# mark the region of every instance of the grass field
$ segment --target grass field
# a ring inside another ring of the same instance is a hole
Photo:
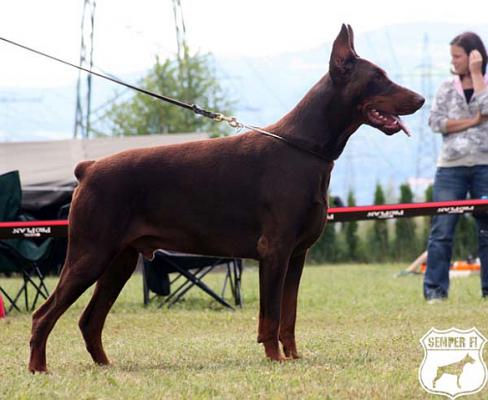
[[[109,316],[104,333],[105,348],[113,364],[109,367],[94,366],[85,348],[76,322],[88,299],[86,294],[61,318],[50,337],[48,345],[48,374],[32,375],[26,369],[31,316],[24,314],[13,314],[0,322],[0,399],[181,399],[232,398],[293,399],[417,399],[438,398],[423,391],[418,382],[418,369],[424,355],[418,340],[432,327],[446,329],[454,326],[465,329],[475,326],[486,336],[488,332],[487,305],[479,297],[479,276],[452,280],[450,299],[442,304],[426,305],[421,296],[421,276],[392,277],[403,265],[335,265],[333,266],[306,266],[300,291],[297,337],[303,359],[281,363],[266,362],[261,345],[256,344],[258,303],[258,276],[256,268],[246,269],[243,275],[244,308],[235,312],[226,311],[196,291],[191,291],[186,301],[171,310],[159,309],[153,304],[145,310],[142,306],[141,276],[135,274],[122,293]],[[469,398],[480,399],[488,397],[488,388]],[[14,279],[1,279],[3,286],[19,284]],[[212,274],[211,281],[222,280],[221,274]],[[53,279],[48,282],[51,287],[56,283]]]

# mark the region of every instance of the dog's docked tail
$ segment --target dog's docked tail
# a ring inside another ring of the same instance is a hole
[[[75,166],[74,174],[78,181],[81,181],[85,175],[90,166],[96,162],[93,160],[89,160],[87,161],[83,161],[77,164],[76,168]]]

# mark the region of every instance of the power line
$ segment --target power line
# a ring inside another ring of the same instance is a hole
[[[25,98],[13,97],[0,97],[0,103],[13,103],[26,102],[37,103],[42,101],[42,98],[40,97]]]

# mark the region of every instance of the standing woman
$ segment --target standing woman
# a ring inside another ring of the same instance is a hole
[[[433,131],[441,133],[443,138],[441,154],[438,160],[433,190],[434,201],[464,200],[470,194],[471,198],[488,198],[488,97],[487,53],[484,45],[477,33],[465,32],[455,37],[450,44],[452,72],[455,76],[442,84],[434,100],[429,120],[429,124]],[[428,243],[427,268],[424,279],[424,298],[431,303],[447,299],[449,286],[449,269],[451,260],[453,237],[459,215],[434,216]],[[477,218],[479,253],[481,264],[481,288],[483,297],[488,297],[488,218]]]

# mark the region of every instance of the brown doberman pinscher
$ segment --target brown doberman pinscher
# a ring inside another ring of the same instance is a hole
[[[58,285],[46,302],[33,315],[29,371],[46,371],[46,344],[48,336],[60,316],[88,287],[97,282],[95,291],[79,322],[87,349],[97,364],[109,364],[102,345],[101,334],[107,314],[135,268],[139,252],[149,259],[158,248],[181,252],[255,259],[259,260],[260,304],[258,342],[263,343],[266,356],[273,360],[299,357],[295,341],[295,325],[298,287],[307,250],[319,237],[326,221],[327,191],[334,160],[341,154],[349,137],[363,124],[369,124],[389,135],[406,129],[398,116],[414,113],[424,102],[423,97],[390,81],[383,70],[357,55],[354,48],[352,29],[344,24],[334,43],[328,73],[310,90],[294,109],[277,122],[265,128],[282,139],[252,131],[230,137],[127,151],[95,161],[81,162],[74,171],[80,183],[74,193],[69,219],[69,241],[67,257]],[[283,344],[284,358],[280,351],[279,340]]]

